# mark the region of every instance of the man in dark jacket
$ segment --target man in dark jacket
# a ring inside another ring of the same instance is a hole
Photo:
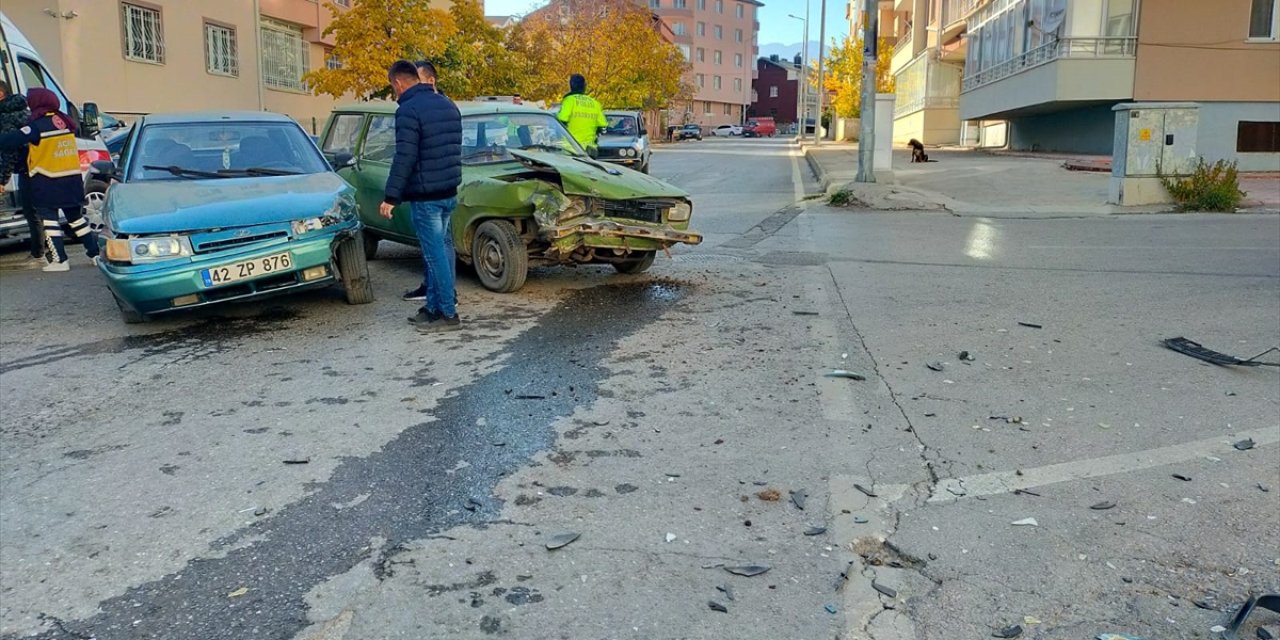
[[[0,151],[0,192],[4,192],[8,182],[14,173],[18,173],[18,197],[15,202],[22,211],[28,225],[30,253],[33,259],[42,259],[46,256],[42,226],[30,202],[30,191],[26,168],[26,151],[21,149],[10,151]],[[0,135],[17,131],[27,125],[30,115],[26,98],[19,93],[13,93],[10,86],[4,81],[0,81]]]
[[[396,206],[403,202],[408,204],[424,258],[425,304],[409,322],[424,331],[450,330],[460,328],[455,295],[455,256],[451,227],[451,217],[457,203],[457,189],[461,182],[461,154],[462,132],[460,112],[451,100],[420,82],[417,68],[413,63],[401,60],[392,65],[389,71],[389,79],[399,104],[395,115],[396,147],[380,211],[383,217],[390,219]]]

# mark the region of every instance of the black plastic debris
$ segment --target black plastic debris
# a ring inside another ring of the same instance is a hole
[[[1269,366],[1280,367],[1280,363],[1259,361],[1258,359],[1272,352],[1280,351],[1280,347],[1274,347],[1247,359],[1243,359],[1206,348],[1200,344],[1182,337],[1162,340],[1163,346],[1172,350],[1209,363],[1221,366]]]
[[[1024,327],[1038,329],[1042,329],[1043,327],[1042,325],[1034,323],[1024,322],[1019,321],[1017,324]],[[1019,633],[1021,630],[1019,627]]]
[[[1251,439],[1247,439],[1236,442],[1232,446],[1237,450],[1242,451],[1246,451],[1251,449],[1255,447],[1255,442]]]
[[[873,589],[885,596],[891,598],[896,598],[897,594],[896,590],[890,587],[881,584],[873,579],[872,584]]]
[[[1275,635],[1271,631],[1264,627],[1257,627],[1256,634],[1259,640],[1275,640]]]
[[[926,367],[931,370],[936,372],[940,372],[944,371],[945,367],[941,362],[931,362],[926,364]]]
[[[724,569],[731,574],[747,577],[753,577],[768,572],[771,567],[762,565],[741,565],[739,566],[725,566]]]
[[[792,313],[797,316],[817,316],[820,314],[816,311],[804,310],[793,310]]]
[[[547,398],[543,395],[531,394],[518,394],[513,397],[518,400],[543,400]]]
[[[1005,639],[1016,638],[1022,634],[1023,630],[1020,625],[1013,625],[993,632],[992,637]]]
[[[1093,510],[1108,510],[1114,508],[1116,505],[1116,503],[1111,501],[1105,501],[1092,505],[1090,508]]]
[[[722,592],[728,601],[734,601],[735,599],[734,593],[729,585],[725,584],[716,587],[718,591]]]
[[[824,375],[824,377],[833,378],[843,378],[858,381],[864,381],[867,379],[864,375],[842,369],[840,370],[834,370]]]
[[[1259,482],[1256,486],[1261,491],[1265,493],[1269,493],[1271,488],[1267,485]]]
[[[580,533],[574,532],[567,532],[554,535],[548,538],[545,545],[548,550],[554,550],[562,548],[570,544],[575,541],[580,537]]]
[[[469,498],[467,502],[464,506],[465,509],[472,512],[476,511],[480,507],[484,505],[481,502],[473,498]]]
[[[806,536],[816,536],[821,535],[827,531],[825,526],[814,525],[816,526],[811,526],[805,529],[804,534]]]
[[[790,491],[791,502],[800,510],[804,510],[806,502],[808,496],[807,491],[803,489]]]
[[[295,456],[283,460],[282,462],[285,464],[295,465],[296,464],[307,464],[310,462],[309,457],[301,456]]]
[[[1192,481],[1192,478],[1182,474],[1176,473],[1171,475],[1171,477],[1186,482]]]
[[[971,362],[977,359],[968,351],[960,351],[957,358],[961,361],[966,361]]]
[[[719,602],[713,601],[708,601],[708,606],[711,610],[723,613],[727,613],[728,611],[727,607]]]
[[[854,488],[868,497],[874,498],[878,496],[874,491],[865,487],[860,484],[855,483]]]
[[[1239,640],[1239,632],[1255,608],[1260,607],[1280,614],[1280,594],[1265,594],[1260,596],[1250,596],[1237,612],[1221,636],[1226,640]]]
[[[1217,609],[1212,604],[1205,600],[1198,600],[1193,600],[1193,604],[1199,609],[1208,610],[1212,611]]]

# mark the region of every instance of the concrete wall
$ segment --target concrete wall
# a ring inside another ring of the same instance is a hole
[[[1095,154],[1111,155],[1114,139],[1114,113],[1109,104],[1074,109],[1046,114],[1009,118],[1009,148],[1017,150]]]
[[[893,141],[895,145],[905,145],[910,139],[915,139],[927,145],[959,144],[961,131],[959,113],[957,109],[937,108],[926,108],[895,119]]]
[[[1120,102],[1133,96],[1134,59],[1060,59],[1007,77],[961,94],[959,112],[962,119],[969,120],[998,117],[1018,109],[1055,102],[1073,102],[1106,100]]]
[[[1142,0],[1139,22],[1139,39],[1133,96],[1134,100],[1275,102],[1280,100],[1280,43],[1247,41],[1250,13],[1250,0],[1214,0],[1210,2],[1189,2],[1185,0]]]
[[[1237,129],[1239,121],[1280,121],[1280,103],[1253,102],[1201,102],[1199,110],[1199,125],[1197,133],[1198,154],[1210,163],[1220,159],[1237,161],[1239,170],[1251,172],[1265,171],[1270,172],[1280,171],[1280,153],[1236,153]]]

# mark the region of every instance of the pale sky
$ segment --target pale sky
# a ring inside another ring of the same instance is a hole
[[[762,46],[772,43],[791,44],[802,42],[803,23],[786,17],[790,13],[803,17],[807,0],[763,0],[765,6],[760,9],[759,20],[761,24],[759,42]],[[521,15],[546,4],[546,0],[484,0],[486,15]],[[828,42],[834,37],[841,38],[848,32],[848,23],[845,17],[845,0],[827,0],[827,16],[826,33]],[[811,14],[810,37],[812,41],[818,41],[820,8],[822,0],[808,0]]]

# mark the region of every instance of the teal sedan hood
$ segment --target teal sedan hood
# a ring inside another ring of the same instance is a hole
[[[563,190],[566,194],[589,196],[612,200],[620,200],[642,198],[688,198],[688,193],[666,182],[642,173],[582,156],[572,156],[560,153],[525,149],[521,150],[509,149],[508,152],[532,168],[552,169],[560,175]]]
[[[160,180],[118,183],[110,187],[104,209],[104,218],[108,227],[118,234],[176,233],[284,222],[322,215],[333,208],[337,199],[353,189],[336,173],[327,172],[308,175],[197,180]]]

